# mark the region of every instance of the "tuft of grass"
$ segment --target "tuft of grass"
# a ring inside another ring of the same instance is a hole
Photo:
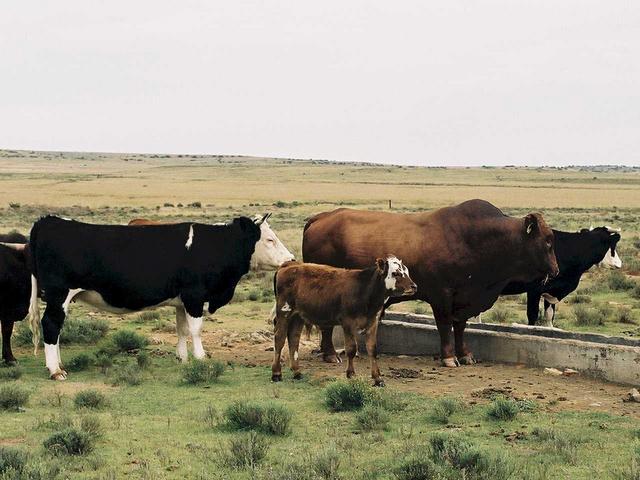
[[[425,455],[414,454],[409,457],[404,459],[394,468],[393,473],[394,477],[399,480],[447,480],[442,468],[429,458],[423,456]]]
[[[74,398],[74,404],[76,408],[101,409],[108,405],[108,401],[104,394],[94,389],[86,389],[88,390],[83,390],[77,393]]]
[[[331,383],[325,389],[325,403],[328,408],[335,412],[357,410],[361,409],[365,404],[369,400],[373,397],[373,391],[371,386],[363,381],[359,380],[346,381],[340,380]]]
[[[637,324],[635,316],[632,310],[627,307],[619,307],[613,314],[613,320],[618,323],[629,324],[633,325]]]
[[[368,431],[384,431],[388,430],[390,420],[390,416],[388,412],[380,406],[378,405],[367,404],[360,410],[356,414],[355,418],[356,428],[361,431],[367,432]]]
[[[0,410],[18,410],[26,404],[30,395],[30,392],[22,387],[14,384],[8,384],[0,387]]]
[[[578,304],[591,303],[591,297],[588,295],[581,293],[577,293],[574,295],[570,296],[567,300],[568,303],[573,304]]]
[[[0,368],[0,380],[16,380],[21,377],[23,373],[22,369],[18,366],[13,366],[5,368]]]
[[[124,385],[135,386],[140,385],[143,381],[143,376],[141,371],[137,365],[131,364],[128,364],[119,366],[114,370],[113,375],[110,382],[114,385]]]
[[[637,283],[631,292],[631,296],[636,299],[640,299],[640,283]]]
[[[148,341],[146,337],[131,330],[119,330],[112,335],[111,340],[119,352],[127,352],[139,350],[148,345]]]
[[[92,438],[97,439],[101,438],[103,434],[103,428],[102,424],[100,420],[97,416],[93,415],[89,415],[81,418],[80,423],[80,429],[84,432],[91,436]]]
[[[448,424],[449,422],[450,416],[463,409],[463,403],[459,398],[449,397],[442,397],[437,400],[431,412],[431,418],[435,421],[442,424]]]
[[[193,385],[201,384],[205,383],[206,384],[217,382],[220,376],[224,373],[225,367],[224,363],[214,360],[198,360],[194,359],[182,367],[182,376],[185,383]]]
[[[228,406],[223,415],[226,425],[233,430],[254,430],[273,435],[284,435],[288,433],[290,423],[292,416],[291,412],[283,405],[271,404],[261,405],[261,404],[245,401],[236,401]]]
[[[74,356],[69,361],[65,363],[65,367],[70,371],[75,372],[83,371],[89,368],[93,362],[93,358],[89,354],[85,353],[81,353]]]
[[[338,450],[334,445],[321,451],[317,456],[312,459],[312,469],[318,478],[325,480],[339,480],[340,478],[338,470],[340,466],[341,460]]]
[[[547,449],[549,452],[559,456],[563,461],[575,466],[578,461],[578,451],[580,444],[584,443],[584,439],[575,435],[560,431],[553,428],[536,428],[532,429],[532,435],[538,440],[547,444]]]
[[[150,354],[146,351],[145,350],[141,350],[136,356],[136,362],[138,366],[142,369],[146,369],[150,367],[151,365],[151,358]]]
[[[95,365],[100,369],[102,373],[106,375],[111,367],[113,366],[113,357],[106,353],[102,352],[103,353],[97,353],[95,357]]]
[[[579,326],[599,326],[604,325],[606,317],[603,310],[598,310],[591,308],[584,307],[583,305],[577,305],[573,307],[574,323]]]
[[[615,270],[610,272],[606,280],[607,284],[611,290],[618,291],[625,291],[633,289],[636,287],[636,283],[631,279],[626,276],[621,270]]]
[[[159,320],[160,318],[160,314],[158,311],[152,310],[148,310],[150,311],[144,311],[138,314],[136,319],[136,323],[147,323],[153,321]]]
[[[512,313],[508,307],[501,305],[495,305],[489,312],[487,316],[489,323],[505,323],[509,321],[512,317]]]
[[[520,407],[516,401],[512,399],[504,397],[498,397],[492,401],[487,411],[487,415],[494,420],[510,421],[515,419],[520,411]]]
[[[414,307],[413,312],[416,314],[426,314],[427,312],[427,308],[423,305],[420,303],[419,303]]]
[[[233,438],[229,441],[227,450],[222,455],[223,462],[226,466],[237,469],[254,469],[261,464],[267,454],[270,445],[265,438],[253,431],[247,433],[238,435]]]
[[[88,433],[72,427],[54,433],[44,440],[43,445],[48,452],[54,455],[83,455],[91,452],[94,448],[94,438]]]
[[[28,458],[27,453],[21,450],[15,448],[0,446],[0,475],[5,479],[4,475],[10,475],[6,478],[12,478],[10,474],[16,475],[14,478],[20,478],[20,474],[24,471]]]

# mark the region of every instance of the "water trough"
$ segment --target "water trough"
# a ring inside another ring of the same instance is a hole
[[[534,367],[572,368],[585,375],[617,383],[640,386],[640,340],[599,334],[570,332],[554,328],[539,327],[517,324],[507,325],[469,322],[465,334],[467,343],[479,360],[489,362],[519,364]],[[434,319],[430,316],[396,312],[387,312],[378,330],[378,353],[401,355],[439,355],[440,343]],[[334,332],[334,342],[338,345],[343,345],[343,334],[339,327]],[[364,338],[359,336],[360,351],[365,352]]]

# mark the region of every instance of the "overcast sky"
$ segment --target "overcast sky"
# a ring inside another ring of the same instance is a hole
[[[640,164],[640,3],[636,0],[493,0],[391,1],[387,0],[245,1],[84,0],[40,1],[23,0],[4,3],[0,17],[0,148],[55,150],[235,154],[428,165],[539,164]]]

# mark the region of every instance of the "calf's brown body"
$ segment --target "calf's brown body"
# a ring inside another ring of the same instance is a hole
[[[295,378],[301,377],[298,355],[299,343],[302,330],[305,324],[314,324],[322,328],[339,325],[343,326],[348,364],[346,373],[348,378],[354,375],[353,359],[357,353],[356,332],[366,332],[366,346],[371,365],[371,374],[376,385],[382,385],[377,359],[376,344],[378,323],[385,301],[391,296],[414,294],[416,287],[402,263],[394,257],[389,257],[385,260],[379,258],[374,266],[364,269],[343,269],[322,265],[293,262],[285,264],[278,270],[274,279],[274,286],[276,298],[275,315],[274,359],[272,367],[272,381],[282,380],[280,357],[286,339],[289,345],[290,362]]]

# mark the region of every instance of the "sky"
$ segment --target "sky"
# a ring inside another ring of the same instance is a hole
[[[231,0],[22,1],[3,4],[0,20],[0,148],[45,150],[252,155],[435,166],[617,164],[640,165],[640,2],[633,0],[428,0],[321,0]]]

